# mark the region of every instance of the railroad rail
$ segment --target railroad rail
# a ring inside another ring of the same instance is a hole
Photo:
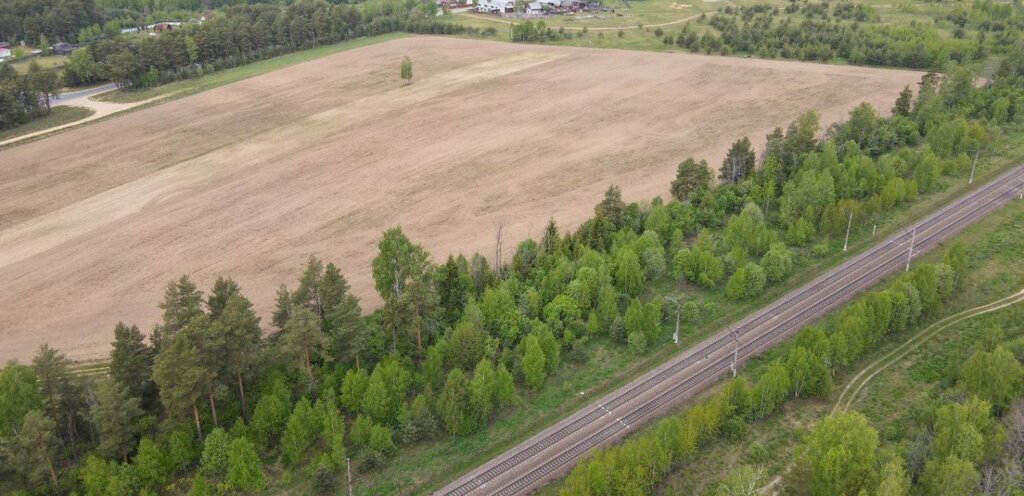
[[[1019,165],[938,210],[907,229],[892,236],[727,328],[722,330],[624,386],[612,392],[449,484],[434,494],[459,496],[485,494],[508,495],[523,494],[568,471],[580,456],[595,447],[615,441],[637,426],[699,392],[702,388],[755,355],[844,303],[885,276],[908,265],[913,257],[931,248],[1024,192],[1024,165]]]

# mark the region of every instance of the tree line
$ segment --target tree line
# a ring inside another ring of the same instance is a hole
[[[782,58],[824,62],[840,58],[854,65],[869,65],[926,69],[942,68],[949,60],[964,64],[985,55],[978,41],[945,37],[936,29],[916,21],[903,25],[882,24],[871,10],[858,9],[847,3],[824,4],[805,4],[798,9],[803,19],[797,21],[791,16],[781,14],[778,9],[751,7],[729,7],[709,17],[707,24],[715,30],[705,30],[701,36],[688,23],[675,38],[675,44],[688,50],[712,53],[747,53],[763,58]],[[792,9],[787,9],[786,13],[797,13]]]
[[[399,31],[419,33],[448,34],[463,32],[466,28],[459,25],[438,22],[433,18],[436,5],[406,0],[371,0],[360,5],[334,4],[321,0],[315,0],[283,6],[270,4],[236,5],[225,8],[201,23],[189,23],[158,36],[105,36],[90,43],[87,49],[76,51],[64,70],[65,83],[73,85],[107,80],[117,83],[122,88],[149,87],[180,79],[194,77],[220,69],[232,67],[281,54],[360,37]]]
[[[94,0],[4,0],[0,5],[0,41],[7,41],[13,44],[22,40],[32,45],[43,37],[50,40],[74,42],[80,29],[101,21],[103,16],[101,10],[95,4]]]
[[[373,0],[357,5],[341,4],[318,0],[312,0],[283,6],[275,3],[246,4],[237,2],[214,12],[203,22],[190,22],[158,36],[122,34],[120,29],[163,19],[134,12],[104,22],[96,15],[74,15],[79,24],[66,26],[59,31],[39,30],[27,19],[26,26],[13,34],[0,33],[0,40],[7,38],[38,40],[44,51],[50,40],[80,41],[88,44],[71,54],[58,78],[34,73],[30,79],[17,80],[5,72],[4,93],[0,98],[0,129],[18,126],[48,113],[49,95],[54,94],[58,85],[77,86],[110,81],[125,89],[153,87],[177,80],[201,76],[208,73],[291,52],[360,37],[400,31],[431,34],[455,34],[478,29],[435,20],[436,4],[402,0]],[[66,10],[62,3],[28,2],[32,10],[49,19]],[[7,25],[5,18],[25,15],[18,2],[5,2],[0,7],[0,31]],[[90,12],[95,10],[90,0],[84,0]]]
[[[192,488],[225,487],[244,492],[271,482],[268,470],[303,471],[318,490],[329,491],[342,472],[341,460],[351,456],[358,472],[380,468],[400,447],[477,432],[542,387],[563,362],[582,360],[589,341],[604,341],[639,355],[669,339],[662,321],[678,309],[660,298],[651,285],[669,279],[692,294],[678,307],[688,324],[713,311],[714,294],[735,299],[753,298],[792,272],[796,257],[826,253],[852,211],[856,226],[869,225],[883,210],[944,186],[946,175],[965,175],[970,158],[1000,124],[1017,119],[1019,96],[1015,58],[1009,58],[1002,75],[986,89],[975,89],[967,72],[925,76],[915,97],[909,89],[897,100],[893,117],[880,118],[868,105],[853,110],[848,121],[829,129],[822,140],[816,115],[809,113],[770,134],[760,167],[749,139],[738,139],[721,165],[716,186],[706,162],[689,159],[679,165],[668,202],[626,203],[618,187],[610,187],[589,220],[570,233],[550,221],[540,238],[521,241],[510,260],[458,255],[437,263],[397,227],[383,233],[372,268],[375,286],[384,306],[366,316],[337,266],[311,257],[295,286],[279,288],[274,314],[264,324],[234,281],[221,277],[205,295],[187,276],[169,283],[160,304],[161,321],[148,337],[130,323],[116,326],[107,378],[88,382],[71,373],[69,360],[45,346],[30,366],[8,363],[0,377],[1,478],[15,488],[100,494]],[[803,332],[796,342],[804,344],[751,391],[759,402],[736,418],[769,414],[787,395],[816,395],[824,386],[827,373],[857,358],[885,332],[898,332],[942,300],[951,272],[942,266],[916,269],[910,279],[862,304],[878,322],[849,317],[849,329],[826,337],[820,330]],[[19,454],[26,446],[42,447],[33,459]]]
[[[815,325],[802,329],[786,347],[782,356],[769,363],[751,383],[742,377],[730,380],[716,393],[688,409],[685,413],[660,420],[655,426],[619,445],[596,450],[583,459],[567,478],[560,491],[562,495],[594,495],[651,494],[656,485],[674,468],[695,458],[704,444],[719,437],[738,439],[747,431],[749,423],[774,415],[789,398],[826,398],[832,389],[832,377],[879,347],[888,336],[914,328],[921,319],[934,314],[951,295],[956,272],[947,264],[918,265],[887,289],[869,293],[839,312],[829,330]],[[813,494],[859,494],[843,490]]]

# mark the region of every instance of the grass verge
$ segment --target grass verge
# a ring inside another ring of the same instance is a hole
[[[86,118],[93,115],[94,111],[85,107],[67,106],[54,106],[50,113],[45,116],[31,121],[23,125],[8,130],[0,131],[0,141],[4,141],[51,128],[75,122]]]

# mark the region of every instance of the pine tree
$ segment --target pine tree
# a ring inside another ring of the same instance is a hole
[[[325,319],[329,315],[341,304],[348,298],[356,298],[349,293],[350,287],[346,279],[335,264],[329,263],[325,266],[319,289]]]
[[[291,318],[292,310],[292,298],[290,293],[287,288],[282,284],[278,289],[276,295],[276,302],[275,309],[272,315],[272,322],[279,331],[283,331],[287,322]]]
[[[311,395],[315,389],[315,378],[313,368],[313,361],[322,354],[323,350],[330,344],[327,336],[321,332],[318,319],[312,312],[304,308],[300,308],[295,310],[285,326],[284,335],[282,342],[282,351],[292,364],[293,368],[303,371],[307,375],[308,383],[308,389]]]
[[[203,438],[197,402],[206,390],[209,379],[208,372],[202,367],[200,354],[186,336],[182,335],[174,338],[171,343],[158,353],[155,360],[153,377],[160,390],[160,398],[165,410],[171,417],[180,419],[186,417],[191,413],[199,440]]]
[[[428,265],[427,270],[418,278],[411,281],[403,297],[404,301],[404,307],[409,309],[409,316],[407,317],[415,335],[416,351],[418,355],[423,353],[425,343],[429,343],[437,329],[435,325],[436,320],[434,317],[438,309],[438,297],[433,279],[435,279],[435,271]]]
[[[221,313],[218,318],[218,322],[224,331],[225,335],[226,354],[223,365],[224,369],[234,376],[238,391],[241,405],[243,418],[248,422],[248,405],[245,394],[244,377],[250,373],[255,367],[261,341],[260,318],[254,313],[251,302],[240,294],[234,294],[228,298]]]
[[[203,301],[202,294],[194,283],[184,274],[178,280],[170,282],[165,289],[164,299],[159,305],[162,311],[163,323],[154,331],[153,338],[154,346],[158,351],[164,342],[170,342],[178,331],[182,329],[193,317],[203,314]]]
[[[558,229],[554,219],[550,219],[545,229],[541,243],[541,247],[545,254],[552,254],[559,250],[560,242]]]
[[[900,93],[892,109],[892,115],[908,116],[910,115],[913,93],[908,84]]]
[[[48,478],[55,493],[59,492],[60,488],[56,470],[58,445],[55,422],[41,411],[37,410],[32,410],[25,415],[18,433],[15,447],[17,455],[10,459],[17,463],[16,469],[35,485]]]
[[[63,443],[71,449],[72,456],[77,458],[76,438],[79,423],[86,406],[84,391],[79,379],[70,372],[70,362],[64,354],[44,344],[33,359],[33,365],[43,399],[43,408],[49,418],[58,424],[56,432]]]
[[[753,170],[755,163],[755,155],[748,137],[743,137],[732,144],[722,165],[719,176],[722,181],[735,184],[740,182]]]
[[[465,280],[462,276],[460,268],[454,257],[450,255],[441,270],[437,293],[444,323],[450,326],[454,326],[462,315],[462,311],[466,303],[468,289],[464,284]]]
[[[225,369],[228,347],[227,342],[227,333],[219,321],[211,321],[204,313],[193,318],[180,332],[194,346],[200,357],[200,365],[205,372],[205,379],[204,384],[214,426],[219,428],[219,422],[215,392],[215,388],[219,388],[227,373]]]
[[[229,299],[233,296],[240,293],[240,288],[237,283],[230,278],[226,278],[219,276],[216,280],[206,303],[208,314],[211,319],[217,319],[223,311]]]
[[[332,357],[342,364],[360,367],[360,355],[364,352],[366,345],[366,326],[362,317],[358,298],[349,293],[344,295],[341,299],[330,311],[327,317],[327,324],[326,329],[330,336]]]
[[[617,186],[611,185],[605,193],[604,199],[595,207],[594,211],[595,217],[606,219],[612,223],[616,229],[621,228],[623,223],[623,217],[626,209],[626,205],[622,199],[621,189]]]
[[[321,290],[324,274],[324,266],[322,261],[318,257],[311,256],[309,259],[301,277],[298,288],[292,294],[292,303],[305,307],[314,313],[322,322],[325,312],[322,292]]]
[[[96,450],[105,458],[119,459],[126,462],[127,456],[135,447],[136,441],[135,437],[139,430],[139,420],[142,416],[139,399],[130,395],[126,388],[116,381],[110,378],[105,378],[97,382],[95,403],[91,406],[91,413],[92,421],[96,426],[99,437],[99,444]]]
[[[129,395],[140,400],[142,406],[148,406],[155,398],[155,385],[151,382],[154,354],[154,350],[145,343],[145,337],[139,329],[134,325],[130,327],[120,322],[114,328],[114,340],[111,344],[109,373],[112,378],[126,387]]]

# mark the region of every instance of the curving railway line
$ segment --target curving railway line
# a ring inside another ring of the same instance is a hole
[[[892,272],[904,269],[914,256],[929,249],[1007,202],[1024,194],[1024,165],[1019,165],[930,215],[903,232],[896,234],[742,320],[699,343],[663,364],[459,478],[435,493],[439,495],[507,495],[524,494],[569,470],[580,456],[591,449],[620,439],[640,424],[663,413],[760,352],[832,310]]]

